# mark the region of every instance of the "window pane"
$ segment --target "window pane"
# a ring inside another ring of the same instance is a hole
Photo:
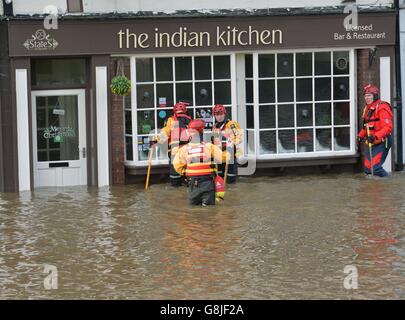
[[[335,139],[335,143],[334,145],[335,151],[349,150],[350,148],[350,128],[336,128],[334,129]]]
[[[278,77],[288,77],[293,76],[293,69],[294,71],[293,64],[293,54],[278,54],[277,57],[277,70]]]
[[[131,110],[131,96],[130,94],[126,96],[123,96],[123,101],[124,109],[128,109]]]
[[[331,125],[331,104],[329,103],[317,103],[319,104],[315,104],[315,109],[316,117],[315,115],[316,126],[326,126]]]
[[[331,150],[331,129],[317,129],[316,132],[316,151],[327,151]]]
[[[341,52],[335,52],[333,53],[334,61],[334,74],[338,75],[345,74],[349,74],[349,52],[345,51]]]
[[[152,85],[138,85],[137,88],[137,107],[138,109],[145,108],[154,108],[154,86]]]
[[[331,73],[331,53],[329,52],[316,52],[315,55],[315,75],[330,75]]]
[[[125,133],[128,134],[132,134],[132,112],[130,111],[125,111]]]
[[[176,79],[177,81],[186,80],[191,80],[192,78],[192,66],[191,57],[176,57],[175,60],[175,65],[176,71],[175,69],[176,75]]]
[[[231,84],[228,80],[227,82],[214,82],[215,94],[214,104],[231,104]]]
[[[214,56],[214,78],[217,79],[229,79],[231,78],[230,71],[230,57],[228,56]]]
[[[212,57],[209,56],[205,57],[195,57],[195,79],[200,80],[207,80],[212,78],[211,75],[211,58]]]
[[[138,111],[137,115],[138,133],[139,134],[148,134],[153,130],[155,129],[154,112],[156,111],[150,110],[146,111]]]
[[[252,78],[253,76],[253,56],[250,54],[246,55],[245,56],[245,77],[248,78]]]
[[[204,121],[205,123],[205,129],[209,130],[212,129],[213,125],[212,107],[211,109],[211,107],[207,108],[200,108],[196,109],[196,112],[195,119],[200,119]]]
[[[259,83],[259,103],[274,103],[275,101],[275,81],[273,80],[260,80]]]
[[[254,110],[253,106],[246,106],[246,128],[250,129],[254,129]]]
[[[246,133],[246,139],[247,151],[248,149],[247,154],[251,155],[256,153],[255,148],[255,139],[254,130],[247,130]]]
[[[178,102],[180,101],[189,103],[191,106],[193,103],[193,96],[192,83],[177,83],[176,86],[176,102]]]
[[[339,103],[334,103],[334,125],[349,125],[350,123],[350,103],[348,102],[337,102]]]
[[[296,95],[297,101],[311,101],[313,100],[312,95],[312,78],[310,79],[297,79],[296,82],[296,88],[297,92]]]
[[[315,81],[315,98],[317,101],[321,101],[330,100],[331,98],[331,78],[316,78]]]
[[[297,53],[296,56],[296,75],[299,76],[311,76],[312,74],[312,53]]]
[[[157,123],[158,129],[162,129],[163,128],[166,121],[169,117],[173,114],[172,109],[160,109],[162,110],[157,110]]]
[[[298,104],[297,107],[297,126],[300,127],[313,126],[313,108],[312,110],[313,105],[311,104]]]
[[[301,130],[297,130],[297,148],[298,152],[313,152],[313,129],[299,129]]]
[[[278,141],[279,143],[278,152],[281,153],[294,153],[295,151],[295,131],[293,130],[280,130],[278,133],[279,137]]]
[[[258,60],[259,58],[259,77],[263,78],[266,77],[274,77],[275,75],[275,58],[274,54],[260,54]]]
[[[292,79],[290,80],[278,80],[278,102],[293,102],[294,100],[294,83]]]
[[[278,108],[278,128],[294,127],[294,105],[279,105]]]
[[[58,87],[63,86],[73,86],[75,85],[82,86],[86,84],[86,59],[40,59],[32,61],[32,86],[45,86],[50,87],[54,86]]]
[[[267,128],[275,128],[276,126],[276,120],[275,122],[276,117],[275,110],[275,106],[259,106],[259,119],[260,129]]]
[[[126,145],[126,160],[131,161],[133,160],[133,148],[132,137],[127,137],[129,136],[125,137]]]
[[[253,103],[253,80],[246,80],[246,103]]]
[[[157,96],[156,99],[156,105],[161,108],[169,107],[173,106],[173,85],[171,84],[157,84],[156,87]]]
[[[153,59],[151,58],[146,58],[144,59],[136,59],[136,81],[139,82],[153,82]]]
[[[150,140],[149,136],[145,137],[139,136],[137,137],[138,141],[138,157],[139,161],[144,161],[148,160],[149,150],[149,140]]]
[[[260,154],[275,154],[277,151],[276,136],[276,132],[274,131],[264,131],[260,132]]]
[[[334,78],[334,100],[345,100],[349,99],[349,78],[347,77],[340,77],[338,78]]]
[[[173,79],[173,73],[172,58],[156,58],[156,80],[159,81],[172,81]]]
[[[197,106],[202,105],[212,105],[212,91],[211,82],[205,82],[203,83],[197,83],[195,84],[196,104]]]

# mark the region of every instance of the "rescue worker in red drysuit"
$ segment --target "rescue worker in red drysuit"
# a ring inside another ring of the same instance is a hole
[[[228,165],[227,183],[231,184],[236,182],[238,167],[237,159],[243,156],[242,141],[242,131],[240,125],[236,121],[230,120],[227,116],[225,106],[218,104],[213,107],[213,112],[215,119],[215,124],[213,127],[213,141],[215,145],[221,148],[223,152],[227,152],[232,155]],[[224,163],[218,165],[218,174],[222,177],[224,177],[226,164]]]
[[[187,113],[187,103],[181,102],[177,102],[173,107],[173,116],[169,117],[166,121],[161,131],[156,140],[152,140],[149,146],[153,147],[157,143],[162,144],[168,141],[168,149],[169,167],[170,165],[169,173],[170,181],[172,186],[177,187],[182,186],[182,177],[178,174],[174,168],[172,163],[174,158],[180,147],[188,143],[189,141],[189,137],[187,133],[187,128],[192,119]]]
[[[393,118],[393,114],[392,109],[389,103],[381,100],[379,96],[379,89],[373,85],[369,84],[364,87],[364,96],[366,104],[363,113],[363,128],[358,135],[358,141],[366,143],[367,152],[365,152],[363,168],[364,172],[368,175],[371,174],[371,164],[373,167],[373,174],[380,177],[384,177],[388,175],[382,166],[385,161],[391,147],[392,142]],[[370,159],[370,155],[368,143],[372,143],[372,160]]]

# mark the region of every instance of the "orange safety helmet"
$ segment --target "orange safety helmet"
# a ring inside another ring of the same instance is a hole
[[[189,123],[188,128],[189,129],[195,130],[199,133],[203,133],[203,131],[205,127],[205,122],[203,120],[197,119],[195,120],[193,120]]]
[[[178,102],[173,106],[173,110],[174,114],[183,114],[187,113],[187,106],[190,104],[183,102]]]
[[[379,90],[376,86],[369,84],[365,86],[363,90],[364,91],[364,95],[367,94],[379,95]]]
[[[213,114],[215,115],[219,115],[226,114],[226,109],[222,104],[218,104],[214,106],[213,110]]]

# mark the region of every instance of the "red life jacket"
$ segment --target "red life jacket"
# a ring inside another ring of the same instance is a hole
[[[215,172],[215,164],[212,160],[211,157],[207,157],[204,152],[204,148],[205,144],[204,142],[198,144],[190,143],[183,148],[187,148],[187,158],[186,156],[187,164],[185,174],[188,177],[195,177],[213,175]]]
[[[392,121],[393,113],[391,105],[387,102],[378,100],[371,104],[365,107],[363,113],[363,125],[367,133],[367,126],[371,135],[372,135],[388,126],[392,126]],[[384,109],[389,113],[391,117],[391,123],[388,123],[379,117],[379,112]],[[385,140],[386,137],[383,137],[381,141],[379,139],[374,143],[377,144]],[[390,132],[387,134],[389,135],[392,133]]]
[[[189,137],[186,130],[189,123],[192,119],[191,117],[186,114],[177,114],[173,115],[174,123],[171,129],[171,132],[169,141],[169,145],[170,147],[179,146],[186,144],[189,142]]]

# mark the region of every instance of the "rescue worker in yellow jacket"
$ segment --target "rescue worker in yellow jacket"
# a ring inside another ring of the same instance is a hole
[[[231,156],[231,160],[229,161],[227,177],[227,183],[235,183],[238,171],[237,167],[238,167],[237,159],[243,156],[243,150],[242,145],[243,137],[240,125],[235,121],[229,119],[226,114],[226,110],[224,106],[220,104],[214,106],[213,111],[215,119],[215,124],[213,128],[213,141],[215,145],[221,148],[223,152],[228,151]],[[218,166],[219,176],[224,177],[226,164],[224,163]]]
[[[172,162],[179,148],[183,145],[187,144],[189,140],[187,133],[187,127],[192,119],[187,113],[187,103],[181,102],[177,102],[173,107],[173,116],[169,117],[166,121],[164,126],[159,134],[156,139],[151,141],[151,148],[157,143],[162,144],[168,141],[168,149],[169,167],[170,165],[169,173],[170,181],[172,186],[177,187],[182,185],[182,177],[174,170]]]
[[[229,158],[229,154],[223,153],[221,149],[211,143],[205,143],[203,140],[203,134],[205,122],[201,120],[192,120],[188,127],[188,131],[190,138],[190,142],[186,145],[180,148],[175,157],[173,165],[178,174],[186,176],[189,180],[189,201],[191,205],[215,205],[215,189],[214,180],[217,174],[217,164],[224,162]]]

